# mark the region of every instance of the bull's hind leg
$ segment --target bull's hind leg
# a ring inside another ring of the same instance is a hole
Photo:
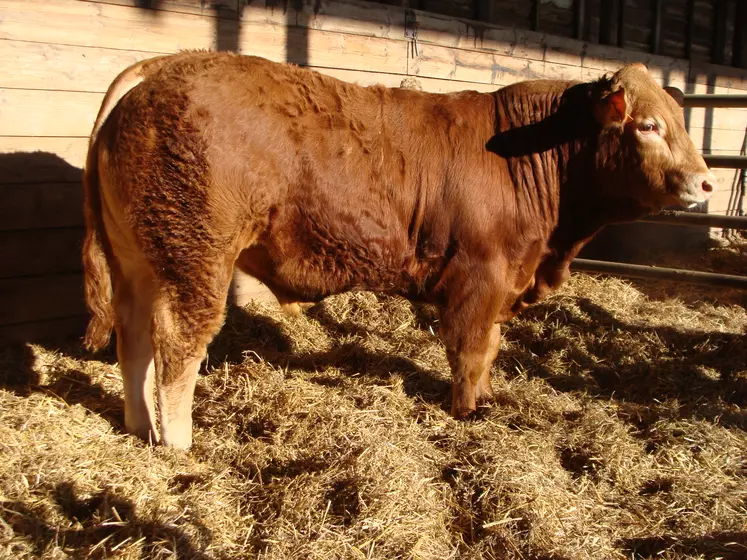
[[[116,317],[117,351],[120,370],[123,378],[125,401],[125,426],[127,431],[136,435],[147,441],[158,441],[158,433],[156,429],[156,416],[154,400],[154,368],[153,351],[151,343],[151,324],[153,304],[153,295],[152,282],[146,278],[123,278],[115,281],[114,306]]]
[[[168,287],[159,295],[154,315],[153,342],[154,348],[161,438],[164,445],[186,449],[192,444],[192,408],[195,386],[200,365],[206,354],[207,346],[222,326],[231,275],[231,266],[223,270],[206,271],[184,282],[179,289]]]

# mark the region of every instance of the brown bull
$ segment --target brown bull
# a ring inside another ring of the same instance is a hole
[[[681,109],[639,64],[592,83],[541,81],[519,83],[488,94],[465,92],[442,95],[381,87],[358,87],[307,70],[254,57],[205,53],[184,53],[139,63],[124,71],[109,89],[93,131],[85,174],[87,235],[84,250],[87,301],[93,316],[85,340],[93,350],[106,344],[114,327],[125,392],[125,425],[130,432],[181,448],[191,445],[191,407],[197,373],[208,344],[221,326],[234,265],[265,283],[283,305],[317,301],[331,294],[358,289],[377,290],[437,304],[441,313],[441,330],[453,376],[452,414],[460,417],[475,409],[476,402],[492,395],[488,371],[499,349],[501,323],[563,282],[576,252],[605,224],[634,219],[672,204],[690,205],[706,200],[716,182],[686,133]],[[160,434],[156,428],[155,393],[160,411]]]

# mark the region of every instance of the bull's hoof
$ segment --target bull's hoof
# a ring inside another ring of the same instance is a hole
[[[458,420],[464,420],[468,418],[475,413],[475,409],[469,410],[471,409],[459,409],[455,411],[453,409],[451,415]]]
[[[491,406],[496,398],[488,381],[488,384],[479,383],[475,388],[475,397],[471,403],[469,399],[453,400],[452,404],[451,413],[454,418],[460,420],[475,416],[478,409]]]
[[[476,410],[476,401],[475,397],[476,393],[476,387],[470,383],[458,382],[452,386],[452,391],[451,414],[455,419],[464,419]]]
[[[160,435],[154,426],[153,428],[149,423],[135,422],[125,419],[125,428],[126,432],[136,436],[151,445],[159,443],[160,439]]]
[[[286,315],[293,317],[298,317],[306,311],[315,305],[313,302],[294,302],[292,303],[281,304],[281,308]]]
[[[181,450],[189,450],[192,444],[192,439],[191,435],[185,436],[176,435],[168,438],[168,440],[166,437],[162,438],[161,443],[163,446]]]
[[[192,427],[190,418],[190,422],[174,422],[168,426],[161,426],[161,445],[177,449],[186,450],[190,448],[192,444]]]
[[[475,412],[477,406],[459,406],[454,403],[453,402],[451,410],[451,414],[455,419],[460,420],[467,418]]]
[[[292,317],[297,317],[302,314],[302,310],[300,304],[293,302],[295,303],[281,304],[281,309],[287,316]]]

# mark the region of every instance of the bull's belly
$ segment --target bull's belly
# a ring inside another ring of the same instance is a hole
[[[416,283],[413,278],[409,278],[402,263],[394,263],[387,259],[377,259],[375,254],[364,252],[353,253],[321,252],[294,250],[283,254],[282,258],[271,258],[273,251],[266,246],[261,245],[244,250],[236,262],[237,268],[250,275],[266,285],[281,303],[302,302],[318,302],[328,296],[354,290],[367,290],[392,293],[407,294],[412,291]]]
[[[268,224],[251,246],[242,251],[236,264],[239,268],[267,285],[281,301],[318,301],[330,295],[353,290],[366,290],[394,293],[409,292],[425,273],[415,260],[415,248],[408,240],[407,226],[402,226],[396,212],[382,204],[359,202],[371,197],[365,192],[358,192],[351,188],[338,190],[348,193],[348,200],[340,200],[333,194],[338,192],[323,189],[314,183],[306,184],[303,198],[291,200],[277,207]]]
[[[430,266],[424,263],[414,263],[403,256],[396,262],[391,262],[365,251],[356,253],[314,252],[299,244],[294,250],[282,252],[283,258],[273,259],[270,255],[282,253],[279,247],[272,248],[266,245],[257,245],[243,251],[236,262],[238,268],[265,284],[273,293],[281,304],[300,302],[317,302],[331,295],[357,290],[366,290],[401,295],[411,300],[432,303],[439,303],[439,293],[433,289],[444,269],[440,266]],[[527,262],[496,284],[505,295],[498,311],[497,322],[505,323],[532,303],[542,298],[549,290],[545,287],[544,276],[540,274],[540,293],[533,294],[537,287],[538,261],[534,260]]]

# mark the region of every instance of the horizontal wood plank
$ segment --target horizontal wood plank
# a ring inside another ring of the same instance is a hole
[[[492,92],[499,88],[495,85],[448,79],[429,78],[421,76],[404,76],[400,74],[392,74],[329,68],[313,68],[321,73],[345,81],[365,86],[382,85],[389,87],[400,87],[405,78],[416,79],[424,91],[435,93],[448,93],[467,90],[486,92]]]
[[[30,277],[0,278],[0,325],[5,325],[68,317],[85,314],[86,310],[83,295],[83,274],[75,273],[73,274],[49,275]]]
[[[10,88],[94,92],[104,93],[118,73],[135,61],[151,57],[152,53],[113,50],[94,47],[84,47],[6,40],[0,42],[0,46],[9,45],[7,52],[0,49],[0,61],[4,58],[8,71],[0,75],[0,88]],[[388,73],[340,68],[324,68],[311,65],[310,68],[345,81],[368,85],[381,84],[393,87],[399,86],[403,78],[401,73]],[[492,91],[496,89],[493,85],[450,79],[427,80],[423,78],[423,90],[435,92],[447,92],[468,89],[478,89],[482,91]],[[0,143],[0,153],[4,152]]]
[[[407,42],[355,35],[349,35],[296,28],[282,28],[259,25],[253,27],[243,26],[238,44],[240,53],[261,56],[277,62],[292,62],[300,65],[321,68],[365,69],[369,71],[399,74],[407,74]]]
[[[213,18],[165,11],[155,14],[150,10],[124,6],[81,1],[57,0],[40,1],[0,0],[0,11],[3,15],[3,24],[0,28],[0,38],[67,45],[105,47],[126,50],[168,53],[183,49],[209,48],[216,45]]]
[[[0,261],[2,265],[0,269],[0,278],[56,274],[82,271],[81,252],[84,230],[80,226],[71,228],[15,230],[7,231],[0,231]]]
[[[543,78],[544,79],[585,80],[599,78],[598,73],[574,66],[533,61],[495,54],[488,54],[423,44],[419,49],[421,55],[410,62],[410,73],[416,76],[457,80],[498,85],[506,85],[522,80]]]
[[[127,67],[141,60],[153,57],[153,52],[118,50],[13,40],[0,40],[0,65],[4,70],[0,75],[0,88],[11,88],[89,92],[105,92],[117,75]]]
[[[133,0],[82,0],[97,4],[112,4],[150,10],[152,12],[169,11],[200,15],[209,15],[231,19],[236,19],[239,12],[246,0]],[[156,12],[153,17],[158,17]]]
[[[90,135],[96,115],[104,95],[99,93],[28,90],[4,89],[0,88],[0,119],[3,136],[72,137],[86,138]]]

